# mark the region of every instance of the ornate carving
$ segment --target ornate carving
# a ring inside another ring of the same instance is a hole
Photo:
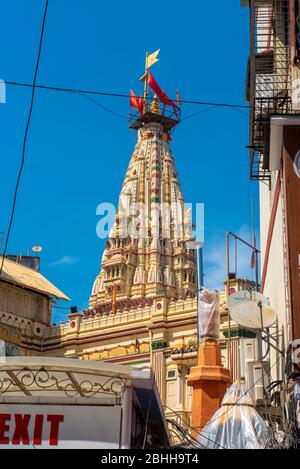
[[[21,370],[15,371],[9,370],[4,372],[8,375],[0,376],[0,395],[10,392],[15,392],[16,388],[28,395],[34,392],[49,390],[55,392],[59,391],[70,397],[74,397],[78,396],[85,397],[93,397],[99,394],[113,395],[121,397],[124,391],[126,384],[126,380],[122,378],[101,375],[103,382],[87,379],[86,374],[77,372],[73,373],[68,371],[54,370],[48,370],[44,368],[33,370],[25,367]],[[94,377],[101,378],[97,375],[91,375]]]
[[[0,325],[0,339],[4,340],[5,341],[16,345],[20,345],[21,339],[21,334],[20,330],[6,325]]]

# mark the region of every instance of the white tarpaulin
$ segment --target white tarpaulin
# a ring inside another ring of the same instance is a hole
[[[197,437],[200,444],[210,449],[264,449],[266,444],[268,435],[268,430],[264,421],[255,409],[249,394],[246,390],[245,386],[237,382],[230,387],[223,398],[222,405],[202,430],[203,436]]]

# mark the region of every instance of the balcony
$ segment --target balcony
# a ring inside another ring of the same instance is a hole
[[[247,90],[250,103],[250,179],[270,182],[269,159],[270,135],[270,121],[272,116],[293,114],[298,112],[293,104],[292,93],[290,31],[290,17],[289,0],[252,0],[250,10],[250,23],[251,45],[250,65],[248,73],[248,85]]]

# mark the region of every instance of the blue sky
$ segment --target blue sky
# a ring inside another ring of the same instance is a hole
[[[55,86],[127,93],[130,88],[141,92],[139,78],[143,72],[145,52],[161,48],[160,61],[151,69],[159,84],[173,97],[178,87],[183,99],[238,103],[244,104],[245,74],[248,50],[248,10],[240,8],[239,2],[159,1],[104,2],[97,0],[50,0],[38,78],[38,83]],[[42,244],[42,273],[72,299],[71,304],[87,305],[92,284],[99,269],[104,242],[96,237],[96,206],[103,201],[116,202],[136,139],[135,133],[128,129],[126,120],[110,114],[83,97],[59,92],[37,90],[27,148],[26,159],[8,253],[25,253],[34,244]],[[248,115],[232,109],[217,108],[183,121],[175,131],[172,147],[186,202],[205,202],[205,261],[206,285],[218,288],[225,274],[225,232],[231,230],[249,238],[251,226],[250,192],[257,208],[258,198],[256,184],[249,181],[248,152],[245,147],[248,142]],[[7,81],[32,82],[44,2],[40,0],[0,0],[0,78]],[[21,157],[22,142],[30,99],[30,89],[7,86],[7,103],[0,105],[1,134],[0,143],[1,178],[0,193],[0,231],[7,230],[14,186]],[[99,97],[99,103],[126,117],[128,112],[128,99]],[[252,277],[248,264],[251,254],[240,251],[240,273]],[[183,118],[206,108],[195,105],[183,105]],[[64,311],[55,310],[54,321],[65,317]]]

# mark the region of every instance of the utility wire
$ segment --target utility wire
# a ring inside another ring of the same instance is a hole
[[[178,417],[184,425],[186,425],[189,429],[193,430],[196,434],[202,437],[208,441],[212,443],[216,446],[217,446],[221,449],[231,449],[230,447],[226,447],[219,444],[210,439],[209,437],[204,434],[207,432],[203,432],[203,430],[200,432],[196,430],[191,425],[191,424],[184,420],[180,415],[180,414],[170,407],[166,405],[162,405],[164,409],[168,409]]]
[[[227,409],[221,414],[217,417],[209,420],[206,425],[210,424],[216,421],[221,419],[233,409],[243,397],[257,385],[267,374],[263,369],[262,371],[262,376],[249,388]],[[181,420],[185,424],[196,433],[211,442],[215,445],[221,447],[220,445],[210,439],[209,437],[205,436],[205,435],[203,431],[199,432],[194,429],[189,423],[183,420],[181,416],[180,415]],[[278,362],[283,357],[279,356],[278,358],[270,368],[269,372],[276,366]],[[165,405],[162,407],[170,409],[174,414],[180,416],[174,410],[169,407]]]
[[[242,398],[246,396],[248,392],[250,392],[259,382],[263,380],[266,375],[267,377],[267,372],[265,372],[262,368],[262,376],[255,381],[252,386],[245,391],[226,411],[217,417],[213,419],[210,419],[207,423],[207,425],[210,424],[215,421],[220,419],[234,408]],[[281,354],[278,358],[271,367],[270,366],[269,372],[273,369],[282,358]]]
[[[55,91],[62,91],[72,93],[78,93],[95,95],[104,96],[117,97],[126,98],[130,98],[129,94],[91,90],[76,89],[43,85],[34,85],[36,88]],[[252,107],[248,105],[235,104],[231,103],[218,103],[202,101],[192,100],[181,100],[182,103],[188,104],[203,105],[220,107],[224,107],[248,109]],[[33,87],[33,85],[28,83],[12,81],[5,81],[6,85],[26,87]],[[152,97],[146,97],[147,100],[152,100]],[[177,99],[173,99],[174,103]]]
[[[4,261],[7,250],[10,234],[13,222],[18,192],[19,186],[24,165],[25,161],[26,149],[27,138],[30,125],[35,95],[36,83],[38,72],[41,53],[43,41],[45,25],[48,7],[48,0],[46,0],[44,10],[42,22],[41,32],[39,42],[37,58],[34,75],[33,84],[29,86],[31,86],[32,90],[31,94],[31,98],[29,110],[25,132],[23,141],[22,152],[22,156],[21,163],[18,174],[13,199],[11,214],[6,238],[0,270],[0,277],[3,269]]]
[[[165,419],[168,424],[173,426],[176,430],[176,432],[173,430],[169,428],[170,431],[174,434],[177,439],[181,438],[181,445],[175,445],[175,446],[179,447],[184,445],[184,443],[186,443],[190,446],[191,445],[195,448],[207,449],[206,447],[199,442],[191,435],[188,434],[188,430],[185,430],[180,424],[175,421],[171,419]],[[174,448],[173,444],[172,448]]]
[[[152,383],[151,388],[152,393],[149,401],[148,406],[146,417],[145,426],[145,430],[144,434],[143,443],[142,449],[145,449],[145,446],[147,441],[148,429],[148,425],[151,407],[154,396],[154,388],[155,378],[155,374],[153,373]]]
[[[80,97],[81,96],[92,102],[105,111],[119,118],[124,119],[127,121],[128,121],[128,117],[120,114],[103,105],[90,96],[89,95],[79,92],[77,93]]]
[[[71,310],[71,306],[69,307],[64,307],[56,305],[52,305],[52,308],[64,310]],[[88,308],[86,307],[85,307],[77,306],[78,311],[79,310],[84,310]]]
[[[217,106],[211,106],[205,109],[189,115],[185,117],[182,118],[179,123],[180,124],[184,121],[198,116],[199,115],[203,114],[207,112],[209,112],[219,107]]]

